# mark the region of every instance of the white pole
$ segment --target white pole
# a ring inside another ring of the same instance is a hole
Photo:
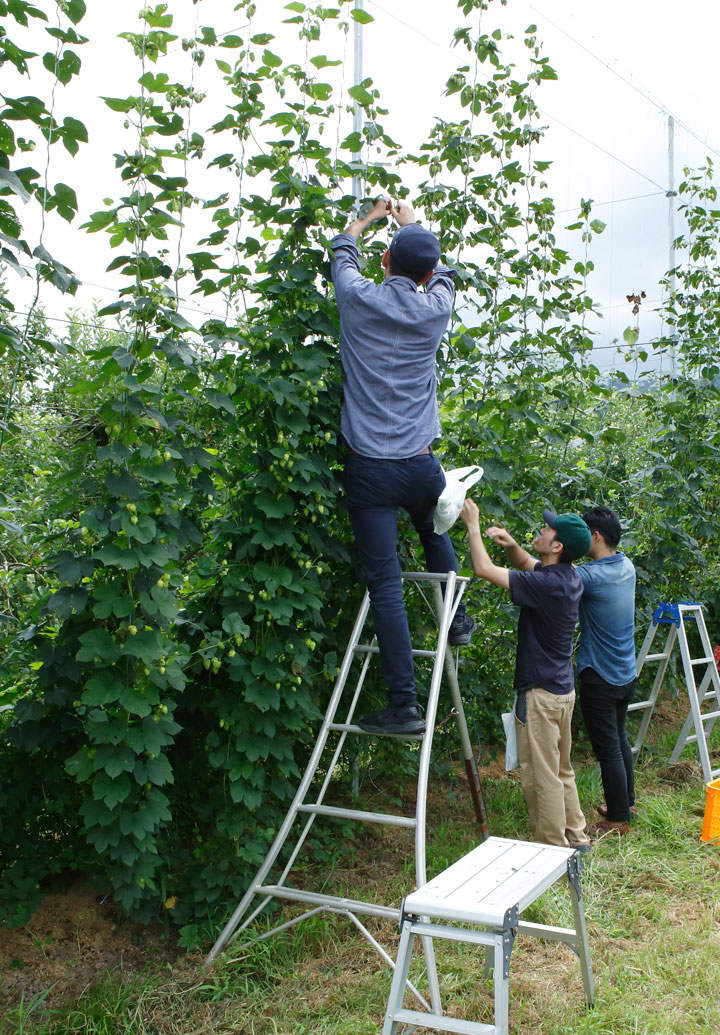
[[[354,24],[354,86],[360,85],[363,79],[363,23],[355,19]],[[356,211],[359,207],[359,201],[362,195],[363,181],[360,168],[363,154],[359,151],[352,155],[352,162],[356,172],[352,182],[352,191],[356,199]],[[359,102],[355,100],[353,124],[353,133],[362,134],[364,120],[362,107]],[[363,0],[355,0],[355,11],[364,11]]]
[[[669,299],[671,303],[675,294],[676,282],[674,271],[676,263],[675,252],[675,199],[677,195],[674,185],[675,172],[674,147],[674,119],[672,115],[668,115],[668,189],[666,194],[668,201],[669,264],[668,287]],[[671,348],[671,375],[674,380],[676,373],[676,334],[673,334],[673,342]]]
[[[360,21],[354,20],[354,85],[358,86],[363,81],[363,25]],[[362,196],[363,180],[360,171],[362,155],[360,150],[352,155],[351,161],[356,171],[352,181],[352,192],[356,200],[355,205],[355,215],[359,215],[360,201]],[[352,760],[352,792],[355,798],[359,795],[359,761],[358,754],[354,753]],[[360,104],[356,99],[354,108],[353,127],[353,132],[361,135],[363,128],[363,111]],[[355,0],[355,10],[363,11],[363,0]]]

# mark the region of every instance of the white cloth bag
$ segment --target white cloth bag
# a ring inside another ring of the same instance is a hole
[[[506,739],[505,770],[510,771],[516,769],[519,765],[517,749],[515,718],[514,711],[501,714]]]
[[[446,485],[438,499],[434,519],[434,530],[436,534],[442,534],[448,531],[459,517],[468,490],[483,476],[484,470],[478,464],[465,467],[445,472]]]

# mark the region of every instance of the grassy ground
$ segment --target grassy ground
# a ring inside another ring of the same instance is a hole
[[[582,879],[597,997],[594,1011],[585,1010],[578,961],[566,946],[520,938],[515,942],[510,971],[510,1031],[527,1035],[717,1035],[720,1021],[720,847],[699,841],[706,794],[696,761],[664,766],[674,739],[670,735],[637,770],[639,814],[628,836],[606,835],[587,859]],[[390,984],[389,970],[347,919],[323,913],[268,941],[232,951],[224,961],[207,970],[198,955],[140,974],[109,973],[79,999],[59,1003],[39,997],[7,1011],[0,1023],[1,1035],[27,1032],[36,1035],[205,1035],[234,1032],[240,1035],[366,1035],[380,1031]],[[407,833],[382,831],[353,843],[334,869],[333,880],[348,896],[397,903],[406,889],[411,874],[399,871],[399,849],[410,854]],[[435,943],[446,1012],[492,1023],[492,986],[484,980],[481,954],[477,948]],[[436,872],[477,843],[462,781],[449,775],[430,799],[428,872]],[[484,782],[492,834],[526,839],[529,833],[518,780],[490,768]],[[569,926],[573,923],[565,889],[557,884],[523,914],[525,919]],[[590,761],[577,769],[581,798],[588,817],[602,797],[598,776]],[[394,956],[397,935],[386,922],[369,921],[367,925]],[[303,879],[318,891],[328,868],[309,866]],[[415,979],[423,987],[422,966],[416,966]]]

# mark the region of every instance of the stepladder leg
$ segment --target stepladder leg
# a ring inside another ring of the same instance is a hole
[[[594,981],[591,966],[589,944],[582,897],[580,887],[579,876],[573,878],[568,874],[568,883],[575,924],[577,950],[579,958],[586,1001],[588,1006],[592,1007],[594,1003]]]
[[[442,1005],[433,940],[431,937],[422,937],[422,942],[425,956],[426,970],[430,995],[430,999],[433,1010],[437,1015],[442,1015]]]
[[[509,966],[505,965],[505,951],[503,933],[497,932],[493,951],[494,963],[494,993],[495,1031],[496,1035],[508,1035],[509,993]]]
[[[398,1011],[402,1009],[405,989],[407,983],[415,936],[412,932],[412,923],[408,920],[404,920],[398,951],[383,1028],[382,1035],[397,1035],[398,1025],[396,1018]]]

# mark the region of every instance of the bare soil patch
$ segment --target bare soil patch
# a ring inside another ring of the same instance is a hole
[[[132,972],[174,960],[185,951],[177,949],[174,930],[164,931],[158,923],[146,925],[128,922],[110,901],[82,883],[76,883],[65,892],[47,895],[27,924],[18,928],[0,927],[0,972],[2,976],[2,998],[8,1007],[29,999],[51,986],[50,999],[81,995],[108,971]]]

